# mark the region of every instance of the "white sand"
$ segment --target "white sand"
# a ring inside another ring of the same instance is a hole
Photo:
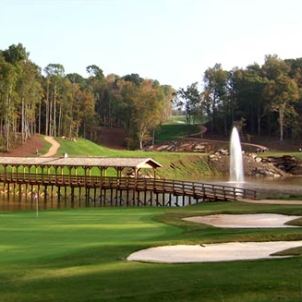
[[[267,228],[294,227],[298,226],[285,225],[285,223],[298,218],[301,218],[301,216],[293,216],[278,214],[240,214],[236,215],[226,214],[215,214],[217,215],[200,216],[184,218],[183,220],[193,222],[207,224],[218,227],[229,228]]]
[[[294,247],[302,246],[302,241],[277,241],[273,242],[242,242],[244,243],[235,242],[215,244],[193,245],[185,245],[167,246],[151,248],[135,252],[128,256],[127,260],[132,261],[156,262],[165,263],[180,263],[203,262],[233,261],[236,260],[249,260],[275,258],[284,258],[279,256],[270,256],[271,254]]]

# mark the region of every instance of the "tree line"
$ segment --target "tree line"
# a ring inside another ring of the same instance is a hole
[[[143,148],[144,143],[150,139],[154,130],[170,116],[172,108],[172,100],[175,94],[174,89],[168,85],[161,85],[157,80],[145,79],[136,74],[131,74],[123,76],[112,74],[105,76],[101,68],[96,65],[91,65],[86,68],[88,75],[87,79],[76,73],[65,74],[64,66],[60,64],[49,64],[43,70],[29,59],[29,54],[21,43],[9,46],[7,50],[0,50],[0,146],[2,150],[8,151],[17,143],[24,142],[35,133],[40,133],[53,136],[64,136],[68,138],[80,136],[95,140],[101,127],[121,127],[125,129],[127,136],[127,144],[129,148]]]
[[[197,82],[178,90],[177,94],[178,98],[178,105],[185,108],[185,110],[188,122],[202,121],[206,124],[208,131],[212,133],[228,135],[233,124],[238,123],[248,135],[257,135],[278,136],[281,141],[285,138],[302,138],[302,58],[281,60],[277,55],[267,55],[262,65],[255,63],[244,68],[234,68],[231,70],[224,70],[220,64],[216,64],[205,71],[202,81],[202,91],[199,91]]]

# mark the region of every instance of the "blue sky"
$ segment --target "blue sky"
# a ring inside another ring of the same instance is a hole
[[[254,62],[262,63],[265,54],[277,54],[282,58],[291,58],[302,57],[302,16],[302,0],[151,0],[0,0],[0,49],[5,49],[11,44],[21,42],[30,53],[30,58],[43,68],[49,63],[62,63],[67,73],[76,72],[86,76],[85,68],[92,63],[101,67],[105,74],[115,73],[121,75],[129,73],[138,73],[142,76],[159,80],[162,84],[170,84],[177,88],[202,80],[205,69],[221,62],[224,68],[229,69],[235,66],[243,67]]]

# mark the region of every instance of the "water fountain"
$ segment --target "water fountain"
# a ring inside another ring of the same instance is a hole
[[[240,183],[244,182],[243,163],[242,151],[239,134],[237,128],[235,127],[234,126],[231,134],[230,147],[230,182],[239,183]]]

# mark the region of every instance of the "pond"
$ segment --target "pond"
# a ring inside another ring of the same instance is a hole
[[[246,177],[244,183],[232,183],[228,181],[228,178],[224,177],[207,178],[200,180],[203,182],[207,182],[211,183],[228,185],[243,188],[255,190],[258,192],[260,192],[262,197],[280,197],[288,195],[302,195],[302,176],[293,176],[291,177],[281,177],[277,178],[261,177]]]
[[[100,207],[141,206],[184,206],[192,203],[201,202],[203,200],[195,200],[194,198],[171,196],[160,193],[156,199],[154,194],[147,192],[145,197],[143,192],[138,192],[130,191],[127,193],[124,191],[114,191],[112,195],[108,194],[108,190],[97,191],[93,197],[93,192],[88,195],[84,192],[77,189],[75,190],[74,198],[71,197],[71,190],[68,188],[60,194],[61,198],[58,198],[58,192],[54,186],[54,192],[47,190],[47,196],[42,192],[37,200],[32,194],[22,188],[14,193],[7,194],[7,188],[0,183],[0,210],[8,211],[21,210],[31,210],[36,209],[38,203],[39,209],[62,208]],[[245,183],[230,183],[227,178],[220,177],[212,178],[204,178],[199,181],[203,183],[216,184],[234,187],[256,190],[258,198],[285,198],[302,199],[302,177],[273,178],[246,178]]]

